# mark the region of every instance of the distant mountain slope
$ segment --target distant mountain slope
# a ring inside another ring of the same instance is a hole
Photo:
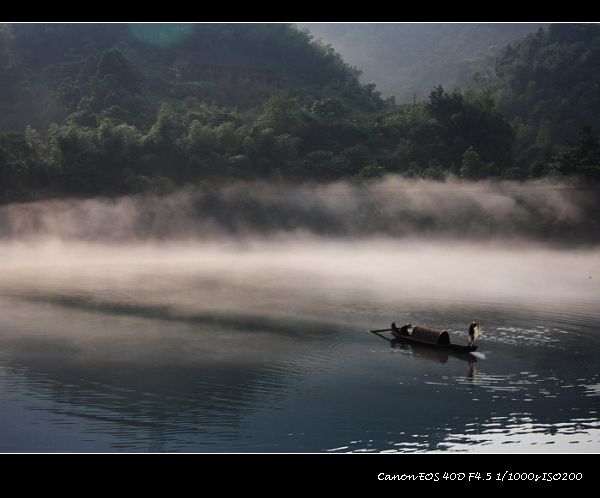
[[[428,24],[343,24],[299,24],[316,37],[332,45],[348,63],[355,66],[363,72],[361,79],[364,83],[375,83],[379,91],[386,95],[394,95],[399,102],[412,102],[414,93],[419,101],[424,99],[436,85],[440,84],[447,90],[470,83],[473,73],[492,67],[496,51],[545,25],[542,24],[462,24],[450,23]]]
[[[313,95],[334,86],[346,89],[358,107],[362,105],[356,97],[362,92],[357,73],[332,50],[311,41],[306,34],[288,24],[0,24],[0,131],[20,131],[28,124],[44,130],[50,122],[61,122],[74,112],[108,116],[143,128],[152,124],[161,103],[180,102],[189,96],[224,107],[247,109],[263,103],[277,88],[290,89],[296,93]]]

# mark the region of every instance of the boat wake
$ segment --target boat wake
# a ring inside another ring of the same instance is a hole
[[[470,352],[469,354],[479,359],[485,360],[486,359],[486,355],[482,353],[478,352]]]

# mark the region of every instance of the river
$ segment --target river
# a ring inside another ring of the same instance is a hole
[[[530,243],[464,244],[444,241],[379,239],[341,240],[307,237],[281,239],[108,245],[70,242],[4,243],[0,246],[0,423],[0,452],[600,452],[600,251],[596,249],[558,249]],[[392,344],[366,331],[406,322],[448,329],[453,342],[466,344],[468,324],[475,319],[484,326],[477,353],[464,357]]]

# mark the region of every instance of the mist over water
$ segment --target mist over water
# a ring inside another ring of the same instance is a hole
[[[373,184],[284,187],[271,184],[235,184],[217,189],[191,188],[163,197],[46,201],[0,207],[0,398],[4,408],[0,417],[0,451],[596,451],[600,450],[597,355],[600,351],[600,249],[596,244],[594,200],[591,192],[574,185],[409,182],[389,177]],[[447,329],[455,343],[467,343],[466,330],[473,319],[484,326],[477,354],[467,358],[391,345],[366,331],[408,321]]]
[[[245,238],[295,234],[310,234],[329,237],[360,238],[367,236],[479,239],[510,239],[543,240],[572,245],[598,242],[600,206],[593,187],[576,183],[560,184],[547,181],[513,182],[467,182],[449,179],[445,182],[411,181],[393,175],[380,180],[354,183],[344,181],[321,185],[293,185],[259,182],[239,182],[218,187],[212,186],[190,187],[166,196],[132,196],[113,199],[55,200],[10,205],[0,208],[0,225],[2,237],[7,240],[50,238],[112,242],[127,242],[139,240],[161,240]]]

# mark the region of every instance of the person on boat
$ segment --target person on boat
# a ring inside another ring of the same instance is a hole
[[[410,323],[406,324],[399,328],[396,325],[394,321],[391,325],[391,328],[393,332],[398,332],[402,335],[408,336],[409,334],[408,329],[413,326]]]
[[[475,322],[472,322],[469,328],[469,339],[468,346],[474,346],[475,342],[475,336],[476,328],[479,327],[479,324]]]
[[[404,325],[400,328],[400,334],[403,335],[407,336],[410,335],[408,331],[408,329],[412,327],[412,325],[413,324],[409,323]]]

